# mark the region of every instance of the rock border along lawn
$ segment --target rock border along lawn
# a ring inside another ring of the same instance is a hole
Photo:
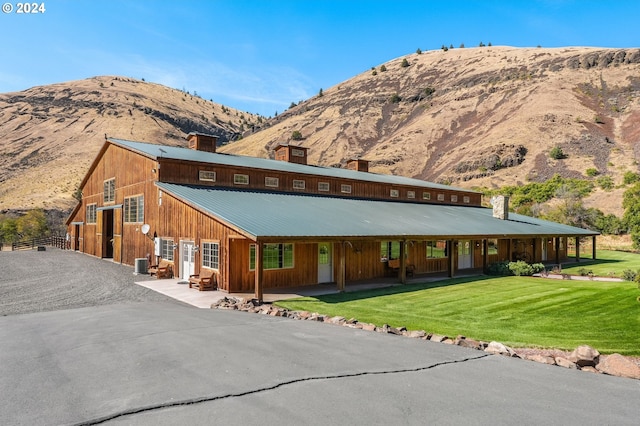
[[[211,309],[236,310],[251,313],[302,320],[314,321],[381,333],[399,335],[419,339],[466,347],[493,354],[525,359],[531,361],[594,373],[603,374],[640,380],[640,360],[622,356],[621,354],[602,355],[595,349],[587,345],[580,346],[571,352],[530,348],[514,349],[495,341],[489,342],[479,341],[460,335],[454,338],[420,330],[408,330],[404,327],[393,327],[387,324],[380,326],[368,323],[362,323],[354,318],[349,319],[339,316],[331,316],[303,311],[293,311],[268,304],[262,303],[255,299],[246,300],[242,298],[230,297],[224,297],[212,305]]]

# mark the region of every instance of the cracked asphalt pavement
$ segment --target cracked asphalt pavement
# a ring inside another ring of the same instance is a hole
[[[60,309],[0,316],[0,425],[77,425],[110,424],[144,425],[207,424],[312,424],[384,425],[395,424],[580,424],[637,424],[640,381],[569,370],[437,343],[319,323],[230,311],[198,309],[168,300],[138,300],[134,303],[102,299],[96,306],[66,307],[62,303]],[[71,256],[77,268],[85,260]],[[3,270],[13,267],[0,259]],[[101,285],[99,279],[85,285]]]

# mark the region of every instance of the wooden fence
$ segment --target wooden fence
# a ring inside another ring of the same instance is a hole
[[[50,237],[44,237],[12,243],[11,248],[12,251],[19,250],[35,249],[39,247],[43,247],[47,246],[54,247],[61,249],[70,249],[65,237],[57,236],[52,236]]]

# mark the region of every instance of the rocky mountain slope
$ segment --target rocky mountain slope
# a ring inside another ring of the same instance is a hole
[[[277,143],[294,143],[309,147],[309,163],[340,167],[351,157],[370,159],[370,171],[396,174],[472,188],[512,185],[545,180],[557,173],[567,177],[590,178],[586,169],[596,169],[600,176],[609,175],[619,186],[626,171],[637,172],[640,153],[640,49],[564,48],[520,48],[489,46],[412,53],[376,66],[344,82],[322,91],[270,120],[231,109],[180,90],[124,77],[100,77],[33,88],[21,92],[0,94],[0,210],[39,208],[65,210],[75,205],[72,195],[107,135],[121,138],[186,146],[184,138],[190,130],[219,135],[222,142],[243,138],[221,147],[220,151],[268,158]],[[623,187],[609,191],[598,190],[587,200],[587,204],[620,215]],[[559,146],[567,158],[554,160],[548,152]]]
[[[467,187],[497,187],[545,180],[557,173],[565,177],[587,178],[586,169],[595,168],[600,175],[610,175],[618,185],[625,171],[638,171],[637,160],[640,155],[640,49],[558,48],[518,48],[494,46],[441,50],[409,54],[368,70],[291,108],[268,123],[268,127],[222,149],[228,152],[267,157],[277,143],[294,143],[309,147],[310,163],[325,165],[343,165],[347,159],[357,156],[370,160],[370,171],[403,175]],[[588,203],[608,212],[621,213],[621,189],[608,192],[596,191]],[[565,159],[553,160],[548,153],[558,145],[566,155]]]
[[[218,135],[223,142],[236,138],[245,125],[258,121],[257,116],[228,108],[184,91],[129,78],[104,76],[82,80],[32,88],[21,92],[0,94],[0,211],[37,208],[67,210],[76,204],[72,196],[104,141],[106,135],[121,138],[186,146],[185,135],[192,130]]]

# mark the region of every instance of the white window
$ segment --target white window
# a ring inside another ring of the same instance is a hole
[[[293,188],[296,189],[301,190],[305,189],[305,181],[303,180],[293,180]]]
[[[103,199],[104,203],[108,203],[116,201],[115,200],[115,178],[113,178],[108,180],[104,181],[103,192]]]
[[[144,195],[136,195],[138,196],[128,197],[124,199],[124,223],[144,223]]]
[[[318,191],[320,191],[325,192],[330,190],[330,184],[327,182],[319,182],[318,185]]]
[[[216,180],[216,173],[217,172],[213,171],[200,170],[199,173],[199,180],[202,181],[208,181],[215,182]]]
[[[407,198],[410,199],[415,199],[415,191],[407,191]]]
[[[457,202],[458,200],[458,196],[456,195],[451,195],[451,202]]]
[[[244,174],[234,174],[234,184],[243,185],[248,185],[249,183],[249,176]]]
[[[218,270],[219,268],[219,242],[202,242],[202,266],[208,268]]]
[[[174,243],[172,239],[167,239],[161,238],[160,242],[161,250],[161,257],[169,261],[173,261],[174,259]]]
[[[470,197],[468,196],[463,196],[463,203],[467,203],[466,204],[470,203]]]
[[[437,200],[440,201],[444,201],[445,199],[445,195],[441,193],[437,195]]]
[[[351,185],[347,184],[342,184],[341,187],[341,192],[344,193],[351,193],[352,190]]]
[[[96,211],[97,205],[95,204],[88,204],[86,208],[86,223],[89,224],[95,224],[96,222]]]
[[[395,198],[399,197],[399,190],[395,189],[391,189],[390,192],[390,197]]]
[[[279,178],[275,177],[265,177],[265,186],[268,187],[278,187],[279,185]]]
[[[423,199],[426,200],[430,200],[431,198],[431,193],[429,192],[423,192]]]

